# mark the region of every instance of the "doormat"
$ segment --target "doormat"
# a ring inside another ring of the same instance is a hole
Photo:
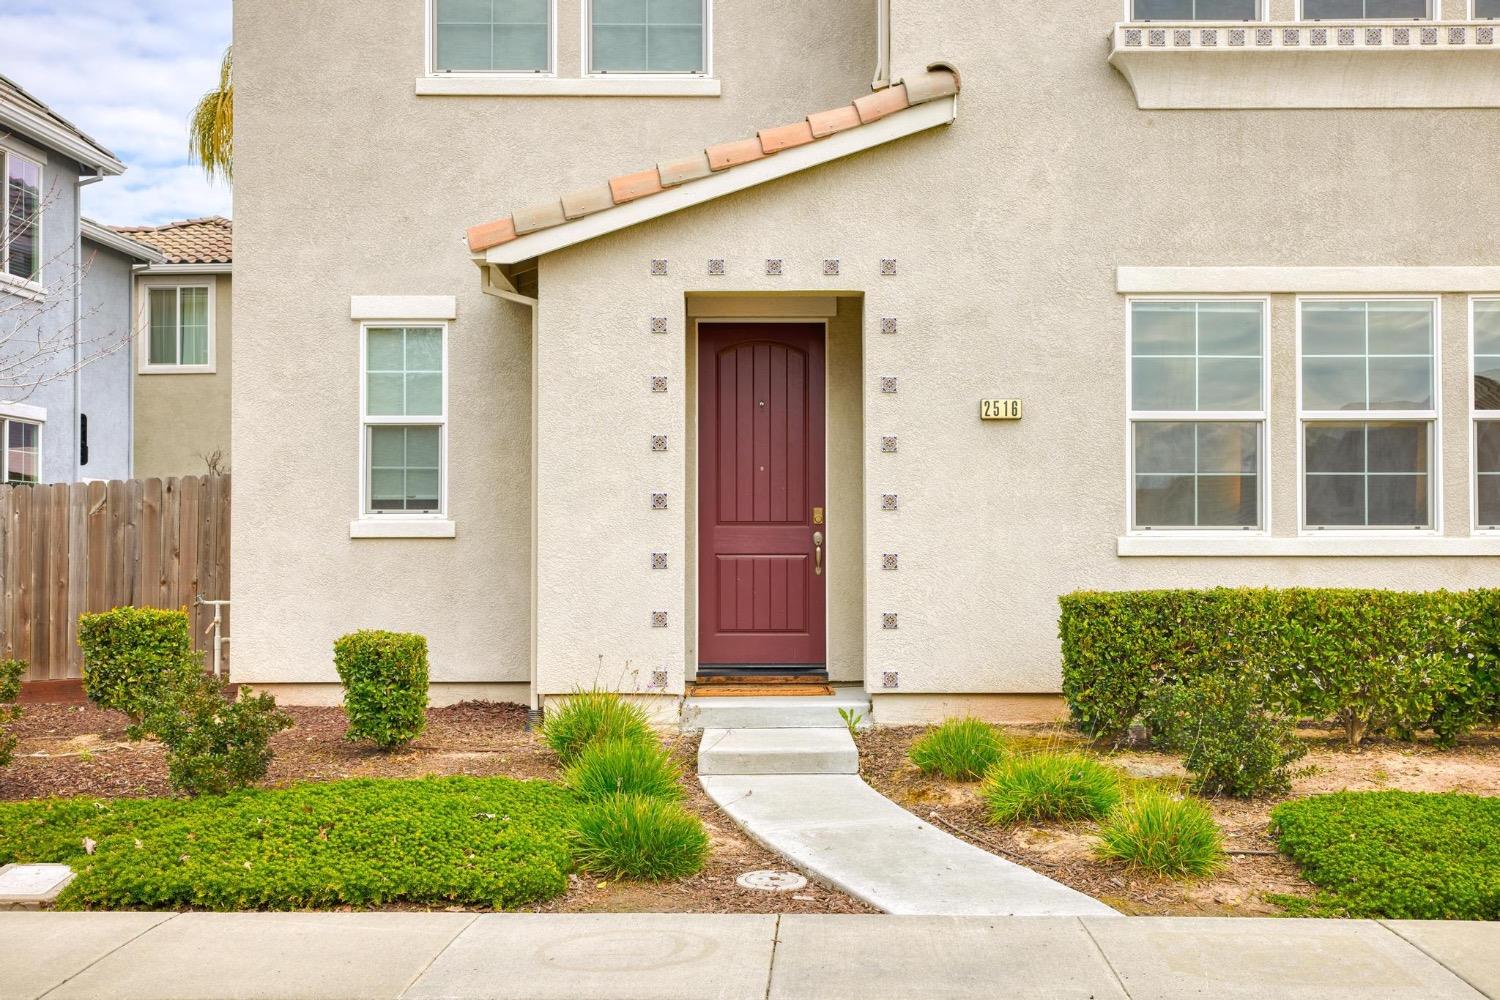
[[[759,684],[737,683],[735,684],[693,684],[689,693],[690,697],[753,697],[780,696],[831,696],[834,692],[828,684]]]

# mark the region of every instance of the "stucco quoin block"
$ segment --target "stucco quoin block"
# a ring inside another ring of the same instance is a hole
[[[712,170],[717,171],[763,158],[767,155],[761,145],[759,137],[727,142],[708,147],[705,152]]]

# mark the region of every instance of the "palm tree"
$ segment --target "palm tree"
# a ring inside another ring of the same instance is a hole
[[[194,110],[190,119],[190,158],[201,164],[210,179],[219,177],[232,184],[233,179],[233,108],[232,47],[225,51],[221,65],[219,85],[205,94]]]

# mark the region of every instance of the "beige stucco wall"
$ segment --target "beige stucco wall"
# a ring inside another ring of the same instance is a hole
[[[908,694],[1057,691],[1056,596],[1074,589],[1238,584],[1457,587],[1500,584],[1500,558],[1119,558],[1115,547],[1125,525],[1125,298],[1114,291],[1118,265],[1406,265],[1496,263],[1492,157],[1500,122],[1492,111],[1142,112],[1105,55],[1119,4],[1094,0],[1015,11],[978,0],[895,0],[897,68],[947,57],[964,71],[957,124],[543,258],[537,364],[537,652],[544,692],[634,674],[639,688],[660,669],[679,692],[690,661],[687,504],[691,486],[685,452],[650,453],[650,434],[687,434],[685,295],[702,291],[842,293],[862,298],[862,648],[866,683],[877,690],[887,670]],[[243,0],[236,8],[240,101],[235,419],[236,671],[250,681],[331,679],[331,638],[358,625],[413,628],[429,634],[439,681],[524,681],[529,633],[529,320],[522,309],[484,297],[459,239],[465,226],[603,177],[849,100],[868,80],[869,4],[814,6],[717,4],[723,98],[704,101],[413,97],[420,56],[420,3],[382,22],[352,16],[352,0],[295,6]],[[451,353],[452,541],[350,541],[357,483],[358,327],[347,319],[349,294],[457,294]],[[1442,306],[1444,532],[1461,537],[1469,524],[1465,300],[1448,295]],[[1294,299],[1272,296],[1271,522],[1274,535],[1296,535]],[[1027,415],[1019,424],[981,424],[975,411],[982,396],[1021,396]],[[319,339],[323,363],[312,367],[283,346],[293,336]],[[673,553],[672,571],[652,572],[650,551]],[[673,319],[669,337],[649,333],[650,316]],[[833,47],[821,68],[802,39]],[[706,276],[708,257],[728,259],[724,278]],[[840,257],[842,276],[823,278],[822,258]],[[784,277],[765,276],[767,257],[785,258]],[[299,441],[284,436],[286,413],[299,414]],[[667,278],[649,276],[651,258],[671,260]],[[880,454],[884,434],[899,435],[898,455]],[[879,569],[884,552],[900,553],[899,572]],[[648,391],[652,374],[670,378],[667,395]],[[897,394],[879,392],[881,375],[899,378]],[[668,511],[649,509],[656,491],[669,493]],[[895,336],[879,333],[880,317],[898,318]],[[899,511],[881,511],[882,494],[899,495]],[[896,276],[880,276],[881,258],[898,260]]]
[[[208,474],[205,458],[220,450],[225,470],[232,466],[230,401],[232,389],[233,311],[232,278],[229,274],[140,276],[136,277],[136,321],[138,333],[134,339],[134,476],[141,479]],[[216,367],[213,373],[176,374],[140,373],[140,362],[148,343],[149,329],[143,308],[148,288],[210,283],[214,289],[213,331]]]

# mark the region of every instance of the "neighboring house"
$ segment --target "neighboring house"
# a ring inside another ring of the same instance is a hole
[[[130,424],[129,309],[132,266],[162,260],[157,252],[81,218],[79,204],[82,187],[124,171],[124,165],[110,152],[7,78],[0,77],[0,177],[4,178],[5,197],[0,200],[0,339],[5,371],[0,377],[0,419],[4,420],[0,480],[7,482],[64,482],[130,477]]]
[[[230,469],[230,371],[233,235],[230,219],[209,217],[150,227],[115,227],[117,232],[159,250],[165,259],[135,272],[135,371],[134,471],[141,478],[199,475]]]
[[[549,697],[597,683],[641,691],[669,710],[696,675],[741,667],[864,683],[884,723],[966,712],[1026,719],[1058,711],[1057,596],[1073,590],[1235,585],[1454,588],[1500,585],[1500,416],[1484,387],[1500,377],[1500,199],[1492,152],[1500,143],[1500,53],[1493,0],[1400,0],[1376,10],[1323,0],[1243,0],[1209,6],[1150,0],[1020,8],[980,0],[478,4],[447,0],[301,5],[245,0],[235,3],[237,227],[234,582],[236,678],[294,701],[337,701],[332,641],[360,626],[419,631],[430,639],[434,699]]]

